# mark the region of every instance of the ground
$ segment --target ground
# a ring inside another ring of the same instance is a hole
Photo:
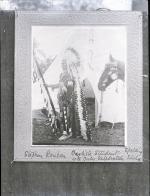
[[[37,110],[33,112],[33,119],[32,123],[33,127],[32,126],[33,131],[33,135],[32,133],[33,139],[33,144],[36,145],[49,145],[53,144],[78,145],[124,145],[124,126],[117,126],[112,128],[112,126],[103,126],[93,127],[91,137],[92,135],[92,141],[88,141],[88,142],[85,141],[81,138],[70,138],[64,141],[59,141],[58,139],[61,135],[58,131],[58,134],[57,135],[53,133],[53,132],[50,126],[46,123],[47,119],[45,115],[40,111],[42,110]]]

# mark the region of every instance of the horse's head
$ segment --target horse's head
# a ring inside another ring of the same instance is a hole
[[[114,81],[118,79],[120,79],[124,81],[124,63],[121,62],[115,59],[110,55],[109,58],[109,64],[108,62],[105,66],[105,68],[99,80],[98,86],[99,90],[104,91],[105,91],[108,86]]]

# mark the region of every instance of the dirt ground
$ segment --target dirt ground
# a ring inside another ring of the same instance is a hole
[[[57,132],[57,134],[54,134],[51,128],[46,122],[47,118],[45,117],[41,111],[35,111],[33,115],[33,121],[32,125],[33,125],[32,129],[33,133],[32,132],[33,140],[33,144],[36,145],[49,145],[53,144],[70,145],[124,145],[124,126],[116,126],[118,127],[107,126],[93,127],[91,137],[92,135],[92,141],[88,141],[88,142],[85,141],[81,138],[70,138],[64,141],[59,141],[58,139],[61,135],[61,133]]]

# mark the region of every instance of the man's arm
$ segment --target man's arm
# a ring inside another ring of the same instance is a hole
[[[47,84],[45,85],[49,88],[53,88],[51,89],[53,90],[57,88],[59,88],[59,83],[57,84],[50,84],[52,85]]]

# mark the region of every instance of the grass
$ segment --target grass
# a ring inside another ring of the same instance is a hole
[[[70,138],[64,141],[59,141],[58,139],[61,135],[61,134],[58,129],[57,134],[53,133],[53,131],[51,127],[46,123],[47,119],[45,115],[43,114],[42,114],[41,110],[36,110],[35,112],[34,110],[32,117],[33,115],[32,126],[33,136],[32,141],[33,139],[33,145],[79,145],[102,145],[107,146],[116,145],[120,146],[124,145],[124,126],[116,127],[113,128],[109,126],[103,126],[93,127],[91,137],[92,135],[92,141],[85,141],[81,138]],[[91,115],[92,117],[93,119],[93,115]]]

